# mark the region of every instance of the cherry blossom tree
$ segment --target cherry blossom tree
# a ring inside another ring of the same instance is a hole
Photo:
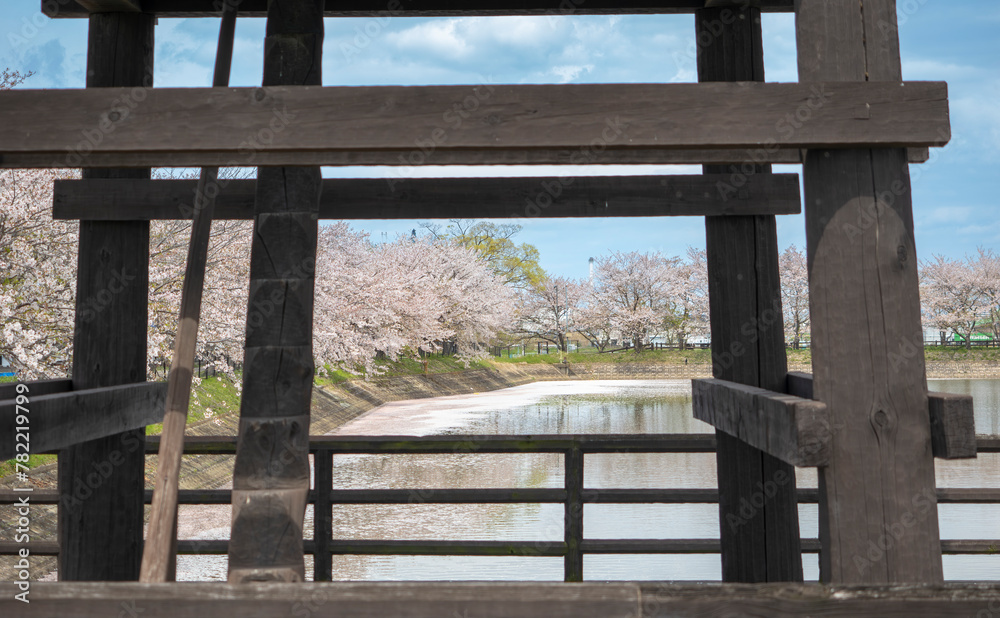
[[[587,286],[577,281],[563,277],[547,277],[540,282],[530,287],[521,294],[518,331],[523,335],[540,339],[556,344],[563,352],[568,352],[567,335],[578,327],[574,319],[579,311],[581,302]]]
[[[971,347],[971,337],[981,319],[992,310],[992,301],[986,291],[989,285],[985,275],[987,269],[975,267],[975,259],[952,259],[937,255],[930,260],[921,264],[920,285],[923,318],[926,325],[948,331],[963,337],[967,347]]]
[[[779,255],[778,265],[781,284],[781,296],[784,319],[785,334],[786,342],[790,342],[792,348],[799,349],[803,336],[809,330],[809,293],[807,260],[805,254],[793,244]]]
[[[380,372],[374,360],[379,353],[390,359],[436,349],[445,341],[456,343],[460,359],[467,360],[486,356],[487,345],[499,331],[509,327],[513,301],[511,293],[475,252],[448,240],[402,237],[391,243],[373,245],[365,233],[353,231],[343,221],[321,227],[318,250],[314,351],[318,362],[355,371],[362,369],[371,375]]]
[[[611,320],[611,325],[625,341],[630,339],[637,353],[641,352],[649,338],[656,335],[663,325],[671,295],[674,290],[671,268],[676,266],[679,260],[675,258],[666,258],[659,252],[644,253],[634,252],[625,253],[616,251],[595,261],[594,279],[595,301],[607,307]]]
[[[614,323],[614,310],[610,305],[604,302],[602,297],[598,294],[592,282],[581,283],[581,291],[580,306],[574,310],[574,329],[602,352],[609,347],[616,333]]]
[[[687,251],[687,260],[668,260],[666,270],[670,285],[670,292],[667,302],[667,312],[664,318],[664,327],[682,349],[691,337],[706,334],[709,330],[709,308],[707,262],[706,251],[689,247]]]

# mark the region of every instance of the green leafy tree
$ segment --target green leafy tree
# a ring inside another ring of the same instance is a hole
[[[522,226],[511,223],[498,223],[461,219],[452,219],[446,228],[439,224],[429,223],[420,224],[437,239],[450,239],[468,249],[474,250],[506,285],[521,289],[530,289],[539,285],[545,280],[545,274],[539,263],[539,250],[529,243],[517,243],[512,239],[522,230]]]

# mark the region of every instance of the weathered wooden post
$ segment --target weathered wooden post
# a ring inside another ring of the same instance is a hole
[[[319,201],[322,181],[319,167],[261,167],[258,171],[239,441],[234,472],[233,523],[229,554],[229,582],[236,583],[254,581],[301,581],[304,577],[302,525],[310,478],[308,447],[311,393],[314,369],[312,351],[312,318]],[[263,85],[322,85],[321,69],[323,34],[323,0],[270,0],[268,6]],[[281,116],[286,110],[277,108],[271,125],[259,130],[277,132],[294,119]]]
[[[771,215],[706,217],[706,230],[712,352],[714,377],[783,393],[787,369],[778,268],[778,253],[775,217]],[[721,430],[716,430],[723,581],[736,582],[802,581],[802,569],[794,467]],[[760,9],[743,5],[701,9],[696,12],[697,55],[699,81],[764,81],[764,74]],[[735,199],[745,188],[744,178],[770,174],[771,165],[754,165],[748,150],[744,166],[704,166],[704,173],[730,174],[730,178],[718,187],[718,200]]]
[[[820,470],[821,580],[842,583],[935,582],[943,579],[920,316],[909,172],[904,149],[809,149],[804,164],[804,177],[815,397],[828,405],[833,425],[833,448],[829,466]],[[902,81],[895,0],[837,1],[798,0],[795,7],[800,81]],[[816,110],[805,105],[795,121],[806,125]],[[859,124],[870,116],[870,106],[862,105],[854,112]]]
[[[138,579],[142,547],[145,430],[139,429],[65,448],[59,452],[59,577],[63,580],[129,580]],[[72,377],[74,390],[145,381],[149,242],[149,223],[141,221],[81,221],[79,236],[79,258]],[[140,105],[153,81],[154,14],[136,13],[96,13],[89,17],[87,87],[132,87],[130,105]],[[83,170],[83,178],[150,178],[149,168]],[[106,130],[95,116],[93,126],[82,127],[85,143],[68,145],[68,158],[89,152],[87,145],[101,140]]]

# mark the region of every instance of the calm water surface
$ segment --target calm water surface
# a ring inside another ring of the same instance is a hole
[[[379,435],[609,433],[710,433],[713,429],[692,417],[689,380],[651,380],[647,381],[581,381],[532,384],[496,392],[390,404],[374,410],[339,429],[338,433]],[[559,541],[562,537],[562,505],[347,505],[334,508],[334,537],[345,539],[439,539]],[[555,454],[451,454],[414,456],[337,455],[334,459],[334,488],[419,488],[562,487],[562,456]],[[495,557],[334,556],[334,578],[341,580],[562,580],[562,558]],[[584,507],[584,535],[588,538],[718,538],[717,505],[590,505]],[[716,488],[715,454],[617,454],[586,456],[585,486],[592,488]],[[721,576],[719,555],[585,555],[584,578],[594,580],[718,580]],[[1000,505],[939,505],[942,539],[1000,539]],[[975,397],[978,434],[1000,434],[1000,380],[932,380],[930,389],[971,394]],[[939,487],[1000,487],[1000,457],[988,453],[976,460],[936,462]],[[943,556],[946,579],[1000,580],[1000,556]],[[192,579],[225,579],[225,557],[179,557],[178,569]],[[802,537],[817,537],[817,505],[799,506]],[[818,579],[817,555],[804,555],[805,578]],[[799,487],[816,487],[815,470],[797,470]],[[227,525],[201,532],[199,538],[224,538],[228,533]],[[307,535],[311,535],[311,511],[307,515]]]

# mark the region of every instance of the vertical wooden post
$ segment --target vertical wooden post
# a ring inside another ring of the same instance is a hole
[[[778,253],[775,216],[737,216],[733,217],[706,217],[707,260],[714,377],[782,392],[787,371],[778,268]],[[802,581],[802,573],[795,476],[793,467],[723,432],[717,431],[717,464],[720,499],[720,529],[723,581],[731,582]],[[764,81],[760,8],[731,6],[697,10],[696,23],[699,81]],[[770,174],[770,165],[753,165],[748,152],[748,163],[741,167],[704,165],[704,173],[732,174],[732,182],[719,188],[719,199],[738,199],[740,179],[752,174]]]
[[[60,580],[137,580],[142,551],[145,430],[137,430],[64,448],[58,458],[60,501],[58,524],[60,546],[59,573]],[[74,390],[146,381],[146,352],[149,244],[149,222],[80,221],[77,292],[72,375]],[[86,87],[135,87],[127,104],[140,105],[152,83],[154,15],[139,13],[103,13],[90,15]],[[150,178],[150,169],[127,169],[83,170],[83,178]],[[82,139],[97,140],[105,129],[95,119],[93,127],[83,127]]]
[[[332,507],[330,495],[332,487],[333,466],[331,450],[317,450],[314,455],[314,491],[315,499],[313,504],[314,514],[314,581],[332,581],[332,561],[330,549],[332,538]]]
[[[239,438],[234,472],[233,523],[229,554],[229,582],[234,583],[258,581],[301,581],[304,577],[302,526],[309,487],[308,441],[313,374],[312,335],[314,280],[321,176],[319,167],[262,167],[258,171]],[[263,85],[322,85],[323,0],[269,0],[267,17]],[[284,109],[275,109],[275,122],[260,131],[279,131],[282,127]]]
[[[564,454],[564,482],[567,496],[564,508],[564,539],[567,551],[564,561],[564,581],[571,582],[579,582],[583,580],[583,555],[581,549],[583,534],[583,508],[582,493],[584,482],[584,456],[580,448],[572,448]]]
[[[831,464],[820,471],[821,580],[840,583],[934,582],[943,580],[920,318],[917,270],[908,166],[905,152],[900,149],[808,150],[804,165],[805,206],[811,310],[814,396],[829,406],[834,432]],[[802,81],[901,81],[895,0],[832,1],[796,1],[799,76]],[[808,122],[809,109],[803,109],[799,122]],[[864,122],[865,109],[858,109],[858,122]]]

